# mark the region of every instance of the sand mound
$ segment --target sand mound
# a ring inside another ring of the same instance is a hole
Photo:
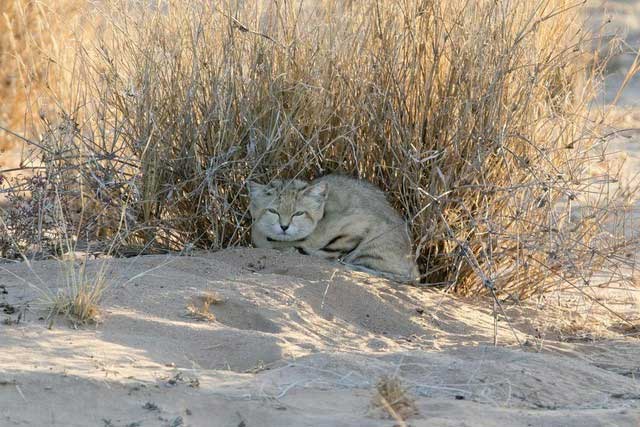
[[[633,340],[581,343],[551,342],[542,347],[515,345],[515,337],[503,321],[497,334],[500,347],[494,347],[491,309],[413,287],[397,285],[309,257],[254,249],[237,249],[188,257],[160,256],[89,261],[89,269],[96,270],[106,261],[110,286],[102,303],[102,319],[99,325],[74,329],[68,321],[60,319],[48,330],[36,288],[55,290],[62,283],[57,261],[0,265],[0,305],[17,308],[0,329],[0,425],[123,426],[189,425],[194,426],[390,426],[383,410],[370,406],[376,383],[383,375],[398,375],[416,401],[419,414],[408,421],[412,425],[602,425],[637,425],[640,418],[640,383],[635,379],[640,365],[640,343]],[[216,301],[209,309],[215,320],[201,321],[186,310],[195,297],[215,293]],[[512,318],[520,341],[533,340],[531,313],[527,313],[527,321]],[[26,303],[29,307],[20,323],[13,323]]]

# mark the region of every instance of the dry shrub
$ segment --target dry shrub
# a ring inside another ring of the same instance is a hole
[[[46,108],[48,101],[54,102],[47,89],[57,84],[60,76],[58,72],[59,61],[64,58],[64,51],[68,44],[73,14],[77,14],[85,2],[81,0],[66,0],[51,2],[44,2],[36,0],[0,0],[0,101],[0,126],[18,134],[37,135],[39,126],[34,118],[38,116],[41,108]],[[9,132],[0,130],[0,170],[13,169],[28,163],[30,156],[22,151],[22,140]]]
[[[49,236],[45,236],[47,229],[54,225],[51,214],[55,209],[45,181],[38,176],[34,176],[29,179],[23,179],[24,183],[20,191],[10,189],[4,194],[8,203],[6,208],[0,216],[0,253],[3,257],[15,259],[20,257],[20,254],[32,255],[36,252],[42,252],[43,247],[47,242]]]
[[[507,293],[521,298],[559,283],[572,286],[590,284],[596,274],[621,267],[634,244],[608,225],[631,202],[618,203],[609,173],[591,176],[595,146],[605,143],[598,130],[603,121],[589,106],[597,91],[598,69],[587,52],[589,37],[582,28],[577,6],[562,0],[482,0],[478,1],[416,0],[221,3],[205,1],[133,2],[118,0],[104,2],[87,20],[101,25],[79,50],[71,68],[74,91],[55,118],[44,117],[46,131],[40,140],[49,183],[68,200],[64,207],[86,213],[77,225],[85,238],[114,238],[125,244],[181,248],[190,247],[218,248],[249,243],[246,180],[267,181],[277,176],[310,178],[334,171],[369,180],[387,191],[390,199],[409,219],[425,281],[448,286],[460,294]]]

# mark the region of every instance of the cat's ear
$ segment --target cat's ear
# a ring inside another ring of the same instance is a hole
[[[246,184],[248,192],[251,198],[254,198],[259,196],[263,193],[266,186],[261,184],[259,184],[253,181],[247,181],[247,184]]]
[[[303,190],[303,195],[308,196],[318,199],[322,201],[326,200],[328,193],[328,186],[326,182],[321,182],[310,186]]]

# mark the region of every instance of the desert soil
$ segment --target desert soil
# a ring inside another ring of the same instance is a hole
[[[308,257],[240,247],[211,254],[91,260],[87,267],[92,272],[106,267],[108,288],[101,304],[100,323],[78,327],[58,317],[51,326],[42,302],[42,292],[54,293],[64,286],[64,277],[57,261],[0,264],[0,426],[230,426],[234,427],[291,426],[397,426],[385,410],[372,405],[377,381],[386,374],[399,377],[416,403],[417,413],[406,421],[411,426],[640,426],[640,333],[601,311],[602,307],[574,295],[553,294],[521,304],[505,301],[506,315],[494,322],[491,300],[462,301],[433,290],[394,284]],[[614,112],[621,128],[630,129],[614,137],[613,146],[626,159],[629,176],[640,171],[640,78],[633,79]],[[613,21],[605,32],[621,29],[631,49],[640,44],[640,2],[621,1],[592,2],[589,11],[599,21],[604,8]],[[598,301],[638,320],[640,292],[631,290],[602,294]],[[611,67],[603,95],[603,106],[612,100],[634,55],[620,55]],[[186,308],[204,295],[215,295],[220,301],[209,307],[210,319],[194,317]],[[12,163],[5,152],[0,163],[4,167]]]
[[[0,425],[69,426],[392,426],[385,411],[372,405],[376,383],[384,375],[398,375],[416,402],[418,413],[407,421],[411,426],[557,426],[640,425],[640,340],[610,330],[595,338],[590,330],[561,325],[553,310],[541,309],[544,304],[506,305],[515,334],[501,315],[496,337],[490,301],[466,302],[437,292],[397,285],[306,256],[240,247],[211,254],[90,260],[89,271],[106,268],[110,287],[103,300],[100,324],[75,328],[65,319],[57,319],[49,330],[44,309],[38,302],[39,289],[53,292],[65,282],[58,261],[0,265],[0,305],[4,310],[0,334]],[[186,308],[204,294],[214,294],[219,301],[208,309],[216,320],[195,318]]]

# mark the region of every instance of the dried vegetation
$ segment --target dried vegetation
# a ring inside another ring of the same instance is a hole
[[[166,0],[148,7],[139,2],[112,0],[86,11],[86,22],[95,23],[64,68],[71,90],[57,90],[56,112],[41,115],[29,137],[39,149],[44,185],[60,198],[78,240],[115,240],[119,245],[180,250],[196,247],[215,249],[249,243],[246,180],[267,181],[277,176],[310,178],[334,171],[367,179],[385,189],[394,205],[408,217],[424,280],[468,296],[490,292],[519,299],[558,285],[581,289],[602,280],[630,281],[627,271],[636,249],[635,236],[622,233],[634,191],[617,184],[617,171],[605,168],[594,174],[594,163],[606,164],[605,114],[592,107],[603,63],[589,53],[593,38],[582,29],[578,4],[561,0],[489,1],[408,0],[229,3]],[[41,222],[30,223],[43,235]]]

